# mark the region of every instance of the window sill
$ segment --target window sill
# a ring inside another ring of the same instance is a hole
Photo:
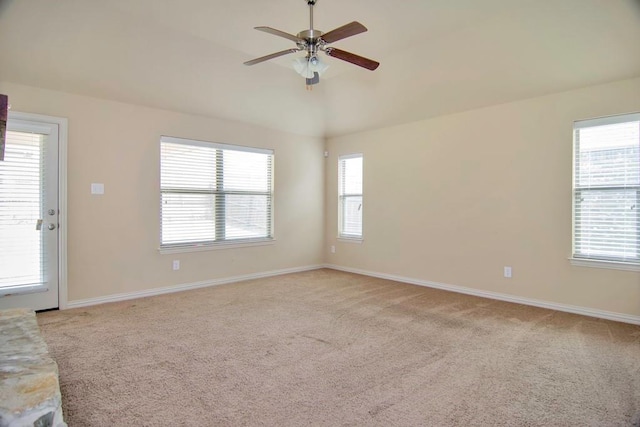
[[[571,257],[569,260],[571,265],[581,267],[599,268],[606,269],[610,269],[628,271],[636,271],[640,272],[640,264],[628,262],[609,261],[599,260],[586,259],[582,258],[575,258]]]
[[[362,244],[363,242],[363,238],[353,237],[338,237],[336,241],[348,243]]]
[[[49,288],[46,283],[44,284],[26,285],[22,285],[3,287],[0,291],[0,297],[21,295],[26,294],[36,293],[43,292],[48,292]]]
[[[199,244],[179,246],[169,247],[161,247],[157,249],[161,254],[170,254],[181,253],[196,252],[216,250],[231,249],[260,246],[273,245],[276,239],[268,239],[266,240],[258,240],[238,242],[227,242],[204,244]]]

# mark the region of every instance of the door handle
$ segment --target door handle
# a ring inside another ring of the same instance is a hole
[[[38,231],[42,230],[43,221],[42,219],[38,219],[36,223],[36,230]],[[56,227],[57,226],[53,223],[49,223],[48,225],[47,223],[47,229],[50,230],[54,230]]]

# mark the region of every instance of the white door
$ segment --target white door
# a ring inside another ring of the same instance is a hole
[[[58,246],[59,236],[58,176],[59,148],[59,124],[39,121],[12,119],[11,114],[7,123],[7,129],[4,161],[0,161],[0,309],[22,307],[38,310],[57,308],[59,304]]]

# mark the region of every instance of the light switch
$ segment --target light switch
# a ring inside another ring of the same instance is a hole
[[[97,195],[101,195],[104,194],[104,184],[102,183],[92,183],[91,186],[91,194]]]

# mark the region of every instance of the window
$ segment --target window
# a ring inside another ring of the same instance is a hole
[[[574,215],[573,258],[580,259],[640,264],[640,113],[581,121],[574,123]]]
[[[363,184],[363,158],[362,154],[352,154],[339,157],[339,237],[343,238],[362,239],[362,222]]]
[[[273,198],[272,185],[273,151],[237,146],[188,140],[162,136],[161,141],[161,248],[202,246],[225,242],[241,242],[272,239],[272,206]]]

